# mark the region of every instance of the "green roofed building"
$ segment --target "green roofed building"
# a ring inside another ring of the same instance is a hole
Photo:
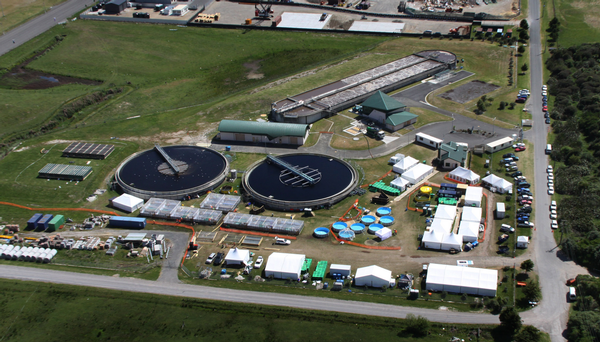
[[[310,126],[307,124],[301,124],[266,122],[246,121],[232,120],[222,120],[218,127],[220,139],[226,141],[235,141],[255,143],[266,143],[296,145],[303,145],[309,133]]]
[[[439,166],[444,169],[449,170],[453,170],[459,166],[465,167],[467,161],[468,153],[468,146],[464,146],[467,144],[462,143],[458,143],[451,141],[450,142],[441,144],[438,150],[438,158]]]
[[[406,105],[380,91],[378,91],[362,103],[363,115],[380,124],[390,131],[396,131],[410,125],[416,123],[418,116],[407,111]]]
[[[92,173],[92,168],[87,166],[68,165],[60,164],[52,164],[47,164],[39,171],[38,176],[40,178],[57,179],[62,180],[77,181],[81,181],[83,180]]]

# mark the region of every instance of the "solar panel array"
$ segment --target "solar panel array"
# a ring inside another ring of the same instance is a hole
[[[91,143],[78,142],[74,142],[69,145],[63,152],[63,156],[67,157],[88,158],[100,159],[104,159],[110,155],[114,150],[114,145],[99,144]]]

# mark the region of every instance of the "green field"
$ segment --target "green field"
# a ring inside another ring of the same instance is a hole
[[[543,20],[544,26],[541,33],[548,35],[545,31],[548,27],[548,22],[552,19],[554,15],[559,19],[561,26],[561,30],[559,34],[558,46],[563,47],[568,47],[578,45],[584,43],[594,43],[600,41],[600,8],[597,1],[591,0],[560,0],[552,1],[544,0],[542,2]]]
[[[33,18],[46,12],[53,6],[55,6],[65,1],[66,0],[34,0],[30,1],[8,0],[4,0],[1,2],[2,10],[2,15],[0,18],[0,31],[3,34],[19,25],[20,25]]]

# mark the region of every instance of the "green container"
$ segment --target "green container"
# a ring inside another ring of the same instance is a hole
[[[65,223],[65,219],[63,215],[56,215],[48,224],[48,231],[55,231],[55,230],[59,229],[59,227]]]

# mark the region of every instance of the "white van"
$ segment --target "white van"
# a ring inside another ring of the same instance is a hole
[[[571,301],[575,301],[576,299],[576,292],[575,287],[569,287],[569,298]]]
[[[552,148],[551,144],[547,144],[545,151],[545,154],[551,154],[552,150]]]

